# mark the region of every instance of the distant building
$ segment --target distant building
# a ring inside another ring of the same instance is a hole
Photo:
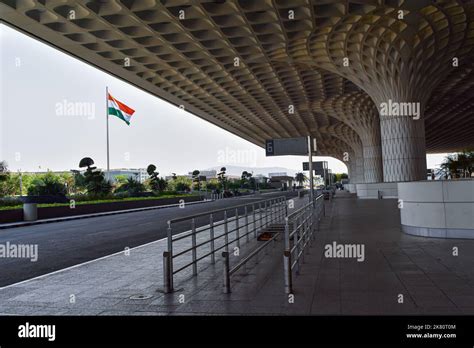
[[[255,174],[257,175],[253,175],[253,177],[257,183],[266,183],[267,179],[267,177],[262,174]]]
[[[199,176],[201,177],[205,176],[207,181],[208,180],[213,179],[217,177],[217,171],[215,170],[200,170],[200,172]],[[189,178],[192,178],[192,172],[189,172],[188,175]]]
[[[276,177],[282,177],[287,176],[287,172],[279,172],[275,173],[269,173],[268,176],[269,178]]]
[[[135,169],[131,168],[130,169],[126,168],[121,168],[117,169],[111,169],[108,174],[112,180],[112,181],[116,181],[117,176],[125,176],[128,178],[127,179],[131,177],[142,183],[149,178],[149,176],[145,168],[139,168]]]
[[[272,188],[282,189],[286,190],[287,189],[291,189],[293,185],[294,179],[294,177],[285,175],[278,176],[274,176],[270,177],[269,183]]]

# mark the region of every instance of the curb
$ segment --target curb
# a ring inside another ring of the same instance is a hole
[[[46,219],[33,221],[28,221],[0,224],[0,229],[6,229],[36,225],[43,224],[81,219],[97,217],[130,213],[150,210],[154,210],[175,207],[179,206],[181,204],[173,204],[157,206],[139,208],[98,213],[89,214],[72,216],[55,218]],[[204,200],[202,201],[185,203],[185,205],[190,205],[206,203],[213,202],[213,200]]]

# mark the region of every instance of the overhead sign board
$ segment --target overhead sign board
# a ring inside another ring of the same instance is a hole
[[[312,163],[313,170],[316,175],[319,175],[324,176],[328,169],[328,162],[326,161],[318,161]],[[308,171],[309,169],[309,162],[303,162],[303,171]]]
[[[296,138],[290,138],[272,139],[266,140],[266,156],[272,156],[295,155],[308,155],[308,148],[307,137],[300,137]]]

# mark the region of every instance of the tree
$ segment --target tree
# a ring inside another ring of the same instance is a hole
[[[73,192],[75,193],[82,192],[87,189],[87,185],[86,180],[83,174],[81,174],[79,170],[71,170],[72,175],[74,180],[73,181]]]
[[[206,181],[206,189],[209,190],[217,190],[219,186],[219,181],[215,178],[213,178],[208,181]]]
[[[152,191],[156,192],[160,192],[164,190],[163,184],[164,180],[159,178],[159,172],[156,171],[157,167],[155,165],[151,164],[147,166],[147,172],[150,177],[149,182]]]
[[[474,171],[474,151],[470,150],[464,150],[462,152],[450,155],[448,155],[440,166],[440,168],[437,172],[438,175],[443,175],[445,179],[452,178],[470,177]]]
[[[335,174],[334,175],[334,182],[341,182],[342,179],[347,179],[348,177],[349,176],[345,173],[337,173]]]
[[[200,190],[200,171],[198,170],[194,170],[192,173],[192,178],[194,183],[196,184],[197,190]]]
[[[256,188],[256,179],[253,177],[253,173],[247,172],[248,171],[243,171],[241,175],[241,187],[249,188],[255,190]]]
[[[218,180],[221,187],[224,191],[226,188],[227,178],[225,174],[226,174],[226,168],[224,167],[222,167],[217,175]]]
[[[95,167],[90,167],[94,164],[94,160],[93,162],[92,158],[87,157],[80,159],[79,167],[82,168],[87,167],[87,170],[93,170],[97,168]]]
[[[308,179],[304,173],[300,172],[295,175],[295,181],[298,182],[299,186],[303,186],[306,181],[308,181]]]
[[[8,170],[8,165],[6,161],[0,161],[0,197],[5,197],[3,196],[9,195],[9,185],[10,174]]]
[[[88,194],[95,196],[101,196],[109,194],[112,190],[112,186],[109,181],[105,179],[105,176],[103,172],[92,166],[94,162],[90,157],[86,157],[80,160],[79,167],[82,168],[87,167],[87,168],[84,174],[84,179],[86,187]]]
[[[252,176],[252,174],[246,171],[243,171],[241,175],[241,187],[245,187],[248,186],[249,180]]]
[[[120,174],[122,175],[116,175],[115,177],[115,181],[119,186],[126,183],[128,179],[128,176],[124,174]]]

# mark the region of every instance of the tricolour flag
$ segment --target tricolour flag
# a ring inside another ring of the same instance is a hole
[[[131,116],[132,116],[135,111],[133,109],[122,103],[113,97],[112,97],[109,92],[107,97],[108,101],[108,113],[109,115],[113,115],[121,119],[129,125],[130,125]]]

